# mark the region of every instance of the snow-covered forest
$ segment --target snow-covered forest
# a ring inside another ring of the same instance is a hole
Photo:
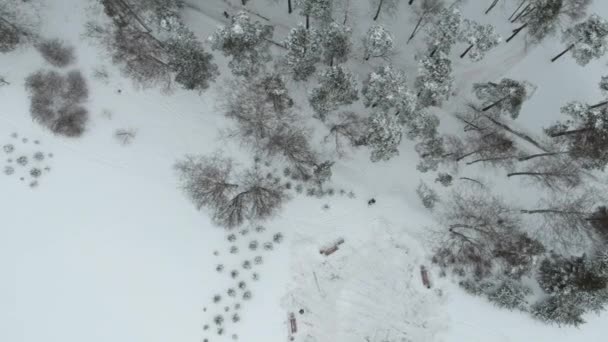
[[[608,330],[608,186],[608,2],[587,0],[0,0],[0,275],[0,341],[268,341],[335,342],[604,341]]]

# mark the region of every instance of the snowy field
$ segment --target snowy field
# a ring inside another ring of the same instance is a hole
[[[25,77],[40,69],[53,69],[31,45],[0,56],[0,74],[11,84],[0,88],[0,146],[14,146],[10,153],[0,150],[0,171],[11,165],[16,172],[0,177],[0,341],[13,342],[110,342],[192,342],[213,341],[282,342],[290,340],[288,314],[294,312],[298,325],[295,342],[521,342],[605,342],[608,314],[585,316],[587,323],[577,328],[559,328],[532,320],[529,315],[498,309],[483,298],[469,296],[430,265],[431,252],[427,232],[436,222],[414,193],[420,179],[434,180],[416,170],[417,157],[411,141],[403,139],[400,155],[387,162],[370,163],[368,150],[359,150],[336,162],[331,186],[356,194],[321,198],[294,197],[274,219],[261,223],[228,232],[210,222],[208,210],[197,210],[179,188],[173,164],[185,154],[205,154],[220,150],[246,164],[251,156],[244,147],[221,138],[220,131],[228,126],[217,101],[230,74],[220,53],[214,54],[222,76],[203,94],[178,89],[169,95],[157,89],[137,89],[90,39],[83,38],[84,27],[91,14],[90,0],[40,0],[41,35],[47,38],[59,37],[75,46],[76,62],[60,72],[79,69],[88,81],[90,121],[82,138],[72,139],[54,135],[30,119]],[[526,105],[515,127],[536,136],[558,118],[560,105],[572,99],[592,102],[602,98],[596,84],[606,72],[605,57],[583,69],[568,57],[551,64],[548,60],[564,47],[557,39],[549,39],[537,46],[525,47],[522,40],[497,47],[484,61],[475,64],[459,60],[455,64],[456,84],[451,104],[464,103],[472,84],[506,76],[540,85]],[[202,41],[224,22],[223,10],[232,14],[240,8],[240,0],[188,0],[181,16]],[[379,21],[395,32],[398,54],[392,61],[406,70],[416,70],[417,49],[423,44],[420,39],[404,44],[414,24],[405,3],[396,17],[382,15]],[[251,0],[247,6],[275,24],[274,41],[282,41],[290,28],[304,19],[295,12],[287,16],[285,5],[263,0]],[[514,1],[503,2],[488,16],[482,16],[488,1],[468,0],[461,9],[466,16],[490,23],[510,14]],[[353,37],[362,36],[374,12],[366,0],[352,0],[349,20],[364,22],[354,28]],[[512,200],[534,203],[519,181],[499,185]],[[361,54],[349,61],[362,80],[375,62],[365,63]],[[118,128],[137,133],[130,144],[122,144],[113,135]],[[341,238],[345,240],[336,253],[325,257],[318,250]],[[429,266],[432,289],[424,288],[420,278],[420,265]],[[596,0],[592,11],[608,17],[608,2]],[[456,121],[447,111],[441,113],[442,129],[448,130]],[[213,318],[222,314],[226,322],[221,336],[217,336]],[[493,177],[492,170],[478,168],[466,176]],[[261,245],[272,241],[277,232],[286,238],[268,250]],[[102,67],[110,76],[104,80],[93,76]],[[293,90],[305,93],[312,84],[299,84]],[[248,245],[254,239],[261,244],[254,252]],[[498,32],[507,37],[510,26],[505,24]],[[229,288],[236,288],[235,298],[225,294]],[[25,165],[16,164],[20,156],[28,157]],[[251,269],[241,267],[244,261],[253,263]],[[373,207],[366,202],[373,197],[378,201]],[[251,299],[241,298],[249,290]],[[230,319],[238,313],[238,324]],[[36,167],[41,175],[30,173]],[[242,280],[247,288],[237,287]]]

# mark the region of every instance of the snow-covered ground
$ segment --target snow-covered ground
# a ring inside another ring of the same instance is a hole
[[[288,313],[295,312],[299,328],[294,340],[310,342],[390,341],[435,342],[503,341],[604,342],[608,315],[585,317],[588,323],[577,329],[548,326],[534,321],[527,315],[497,309],[483,299],[470,297],[431,268],[432,289],[425,288],[420,281],[420,265],[429,263],[427,232],[434,222],[413,191],[424,176],[416,171],[417,157],[409,140],[403,143],[400,156],[386,163],[370,164],[367,151],[358,151],[335,164],[334,188],[355,192],[356,197],[338,196],[322,198],[297,197],[259,233],[251,226],[246,235],[238,232],[234,244],[227,241],[227,232],[213,225],[204,211],[197,211],[178,188],[172,164],[185,154],[209,153],[221,149],[246,164],[249,153],[236,144],[220,140],[218,132],[227,125],[215,99],[220,95],[219,85],[230,76],[224,58],[214,54],[223,74],[217,85],[202,94],[178,90],[168,96],[156,89],[138,90],[110,62],[101,49],[82,37],[90,2],[82,0],[44,0],[42,12],[42,37],[61,38],[76,46],[77,62],[68,69],[80,69],[89,81],[91,119],[84,137],[75,140],[55,136],[31,121],[24,78],[41,68],[52,69],[31,46],[0,57],[0,73],[12,84],[0,88],[0,146],[11,144],[16,148],[9,157],[1,150],[0,169],[23,154],[29,157],[29,164],[10,176],[0,175],[0,341],[15,342],[138,341],[228,341],[236,334],[240,341],[286,341],[288,337]],[[600,98],[597,82],[606,69],[605,59],[582,68],[566,57],[553,64],[547,61],[564,46],[553,38],[536,47],[527,49],[520,40],[500,46],[481,63],[459,62],[456,68],[457,94],[465,98],[472,83],[507,76],[540,85],[534,96],[525,106],[516,126],[534,134],[559,117],[559,106],[572,99],[594,101]],[[241,0],[189,0],[183,17],[203,40],[223,18],[222,11],[236,12]],[[399,54],[393,62],[414,73],[417,41],[404,45],[412,26],[408,6],[403,5],[398,16],[380,18],[397,36]],[[251,0],[249,7],[275,23],[275,41],[281,41],[293,25],[303,19],[294,12],[290,17],[283,5],[264,0]],[[260,254],[265,262],[239,274],[254,295],[247,301],[232,299],[224,294],[236,282],[226,273]],[[357,22],[353,36],[362,36],[373,13],[366,0],[351,0],[350,19]],[[464,15],[492,22],[509,15],[512,5],[500,5],[486,18],[477,0],[465,4]],[[246,247],[253,238],[266,243],[279,231],[286,237],[270,251],[260,249],[254,253]],[[138,133],[131,145],[121,146],[112,135],[118,128],[132,128]],[[219,313],[228,321],[236,311],[241,316],[238,325],[227,321],[224,335],[217,336],[212,320]],[[338,251],[327,258],[319,254],[319,249],[340,238],[346,239]],[[43,170],[36,187],[30,187],[29,168],[35,165]],[[106,83],[93,77],[94,69],[104,66],[111,75]],[[363,65],[363,56],[353,57],[361,80],[371,68]],[[520,187],[504,188],[514,200],[525,199]],[[594,11],[608,16],[608,2],[596,0]],[[45,152],[44,162],[33,160],[34,152]],[[366,201],[373,196],[378,203],[370,208]],[[498,30],[505,37],[510,27],[506,25]],[[220,303],[212,303],[215,294],[222,294]],[[224,272],[215,272],[217,264],[225,265]],[[238,254],[229,253],[230,246],[238,246]],[[446,112],[443,125],[453,122]],[[251,279],[253,271],[259,274],[257,282]]]

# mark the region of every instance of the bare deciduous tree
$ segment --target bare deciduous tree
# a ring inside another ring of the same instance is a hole
[[[231,160],[218,155],[214,155],[210,157],[194,156],[187,156],[182,160],[175,164],[175,168],[178,172],[182,188],[194,203],[199,210],[206,205],[211,208],[216,208],[224,206],[238,186],[232,180],[232,176],[233,164]]]
[[[335,120],[327,123],[329,130],[329,134],[324,139],[325,142],[333,141],[337,155],[341,157],[345,155],[345,146],[358,146],[364,144],[363,138],[364,138],[366,131],[366,121],[355,113],[353,112],[343,112],[335,116]]]
[[[507,175],[507,177],[513,177],[517,176],[522,177],[528,177],[542,185],[554,191],[566,190],[577,186],[581,184],[581,173],[578,167],[570,160],[559,158],[548,158],[532,164],[524,171],[512,172]]]

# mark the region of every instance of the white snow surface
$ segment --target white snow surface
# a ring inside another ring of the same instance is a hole
[[[249,154],[242,146],[219,139],[218,131],[228,126],[216,102],[222,82],[230,77],[224,59],[215,53],[222,75],[216,85],[202,94],[178,90],[168,96],[155,89],[135,89],[99,48],[81,37],[91,0],[43,0],[41,35],[50,38],[60,37],[76,47],[77,62],[65,70],[80,69],[86,75],[90,90],[88,130],[81,139],[70,139],[54,136],[31,120],[24,78],[41,68],[51,69],[31,46],[0,56],[0,73],[12,84],[0,88],[0,144],[13,143],[18,153],[52,152],[51,170],[41,178],[39,187],[31,188],[16,175],[0,177],[0,341],[13,342],[145,342],[229,341],[237,333],[240,341],[288,341],[288,312],[294,312],[299,328],[293,339],[306,342],[405,341],[412,342],[533,341],[544,342],[605,341],[607,314],[586,316],[587,323],[579,328],[560,328],[533,321],[528,315],[497,309],[485,300],[466,295],[449,279],[438,277],[437,270],[429,268],[433,289],[426,289],[420,282],[420,264],[430,267],[427,234],[434,221],[414,193],[420,178],[430,178],[415,171],[417,157],[410,142],[404,140],[400,155],[386,163],[370,164],[367,149],[336,163],[333,179],[335,187],[355,191],[356,198],[294,198],[276,218],[264,224],[268,231],[259,237],[265,241],[275,232],[282,232],[287,239],[272,252],[263,252],[264,264],[255,269],[261,275],[258,282],[247,281],[254,295],[248,303],[242,302],[241,323],[227,323],[223,337],[202,329],[225,305],[212,303],[212,297],[233,285],[229,278],[214,271],[218,262],[231,269],[255,255],[246,249],[250,236],[238,236],[239,255],[229,255],[225,231],[211,223],[205,210],[198,211],[180,191],[171,165],[185,154],[205,154],[221,149],[246,165]],[[540,136],[541,128],[557,120],[560,106],[571,99],[593,102],[601,97],[596,85],[606,69],[604,59],[582,68],[566,55],[555,64],[547,61],[564,47],[554,38],[526,51],[520,37],[508,45],[502,44],[478,63],[455,61],[456,98],[446,106],[457,104],[468,96],[471,83],[507,77],[529,81],[539,86],[518,120],[517,127]],[[188,0],[183,16],[203,41],[224,21],[222,11],[236,12],[241,0]],[[393,32],[398,52],[392,61],[410,73],[416,72],[415,51],[422,46],[422,36],[405,46],[412,24],[405,0],[395,18],[382,13],[379,21]],[[296,12],[288,16],[284,1],[249,0],[249,8],[275,23],[275,42],[284,39],[290,27],[303,20]],[[509,14],[514,2],[502,1],[489,17],[482,14],[489,2],[470,1],[463,7],[463,15],[493,24]],[[354,37],[362,37],[371,24],[372,11],[367,0],[351,0],[348,19],[360,23],[354,27]],[[138,134],[130,146],[118,145],[112,135],[117,128],[135,128]],[[362,53],[351,60],[361,80],[381,60],[364,63]],[[325,258],[318,249],[340,238],[346,240],[337,252]],[[519,188],[503,184],[504,194],[516,201],[529,201]],[[104,65],[111,76],[106,84],[92,77],[94,69]],[[608,2],[596,0],[593,11],[608,16]],[[293,90],[304,93],[310,85],[296,85]],[[445,112],[442,127],[454,123]],[[378,203],[370,208],[366,201],[373,196]],[[508,36],[507,23],[497,31]]]

